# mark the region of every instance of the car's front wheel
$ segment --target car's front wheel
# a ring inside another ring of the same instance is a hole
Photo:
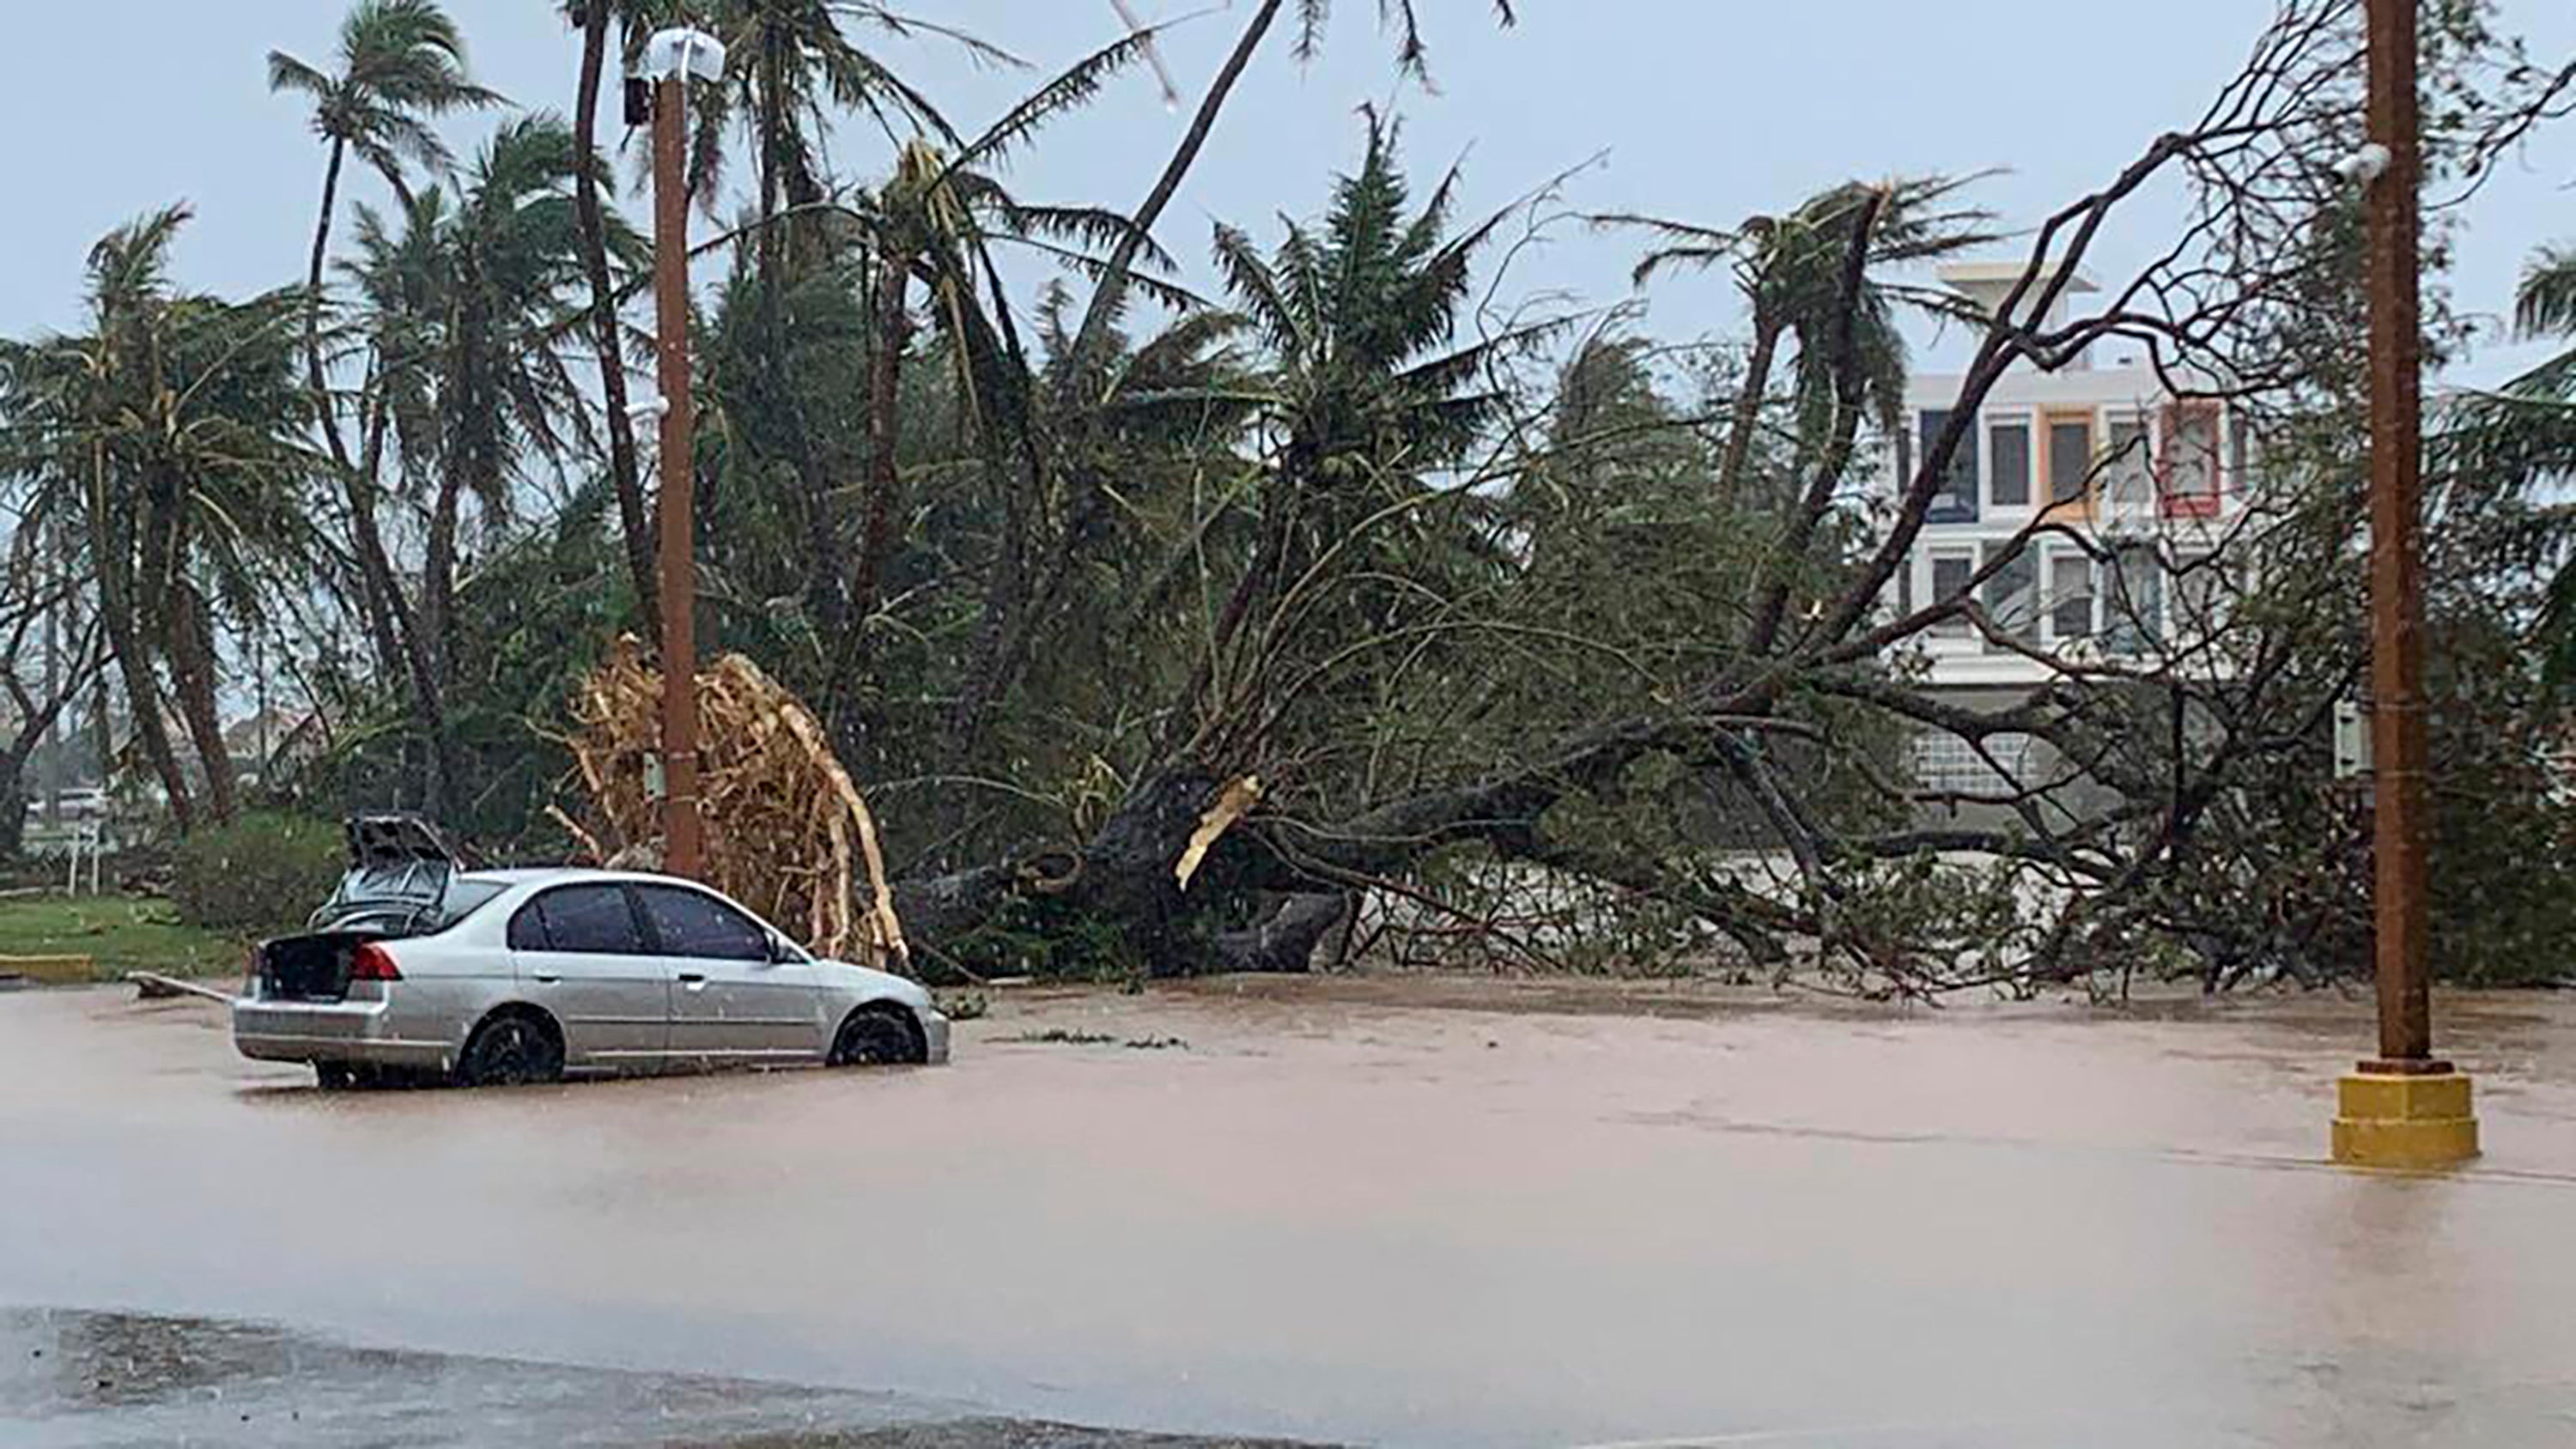
[[[855,1009],[839,1028],[828,1062],[835,1066],[898,1064],[916,1064],[925,1060],[925,1048],[907,1011],[887,1003],[875,1003]]]
[[[561,1080],[564,1058],[561,1042],[547,1023],[530,1012],[506,1010],[487,1018],[475,1028],[456,1064],[455,1077],[460,1086],[512,1086]]]

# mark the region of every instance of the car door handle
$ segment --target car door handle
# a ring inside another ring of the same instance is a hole
[[[544,985],[558,984],[561,979],[558,974],[546,973],[536,973],[533,979],[538,983]]]
[[[701,973],[683,972],[678,975],[678,983],[691,990],[700,990],[707,984],[707,977]]]

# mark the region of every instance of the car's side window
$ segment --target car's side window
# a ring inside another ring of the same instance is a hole
[[[549,948],[541,907],[536,899],[532,899],[519,907],[510,920],[507,933],[507,946],[513,951],[541,951]]]
[[[514,949],[600,954],[645,954],[646,948],[623,887],[614,883],[563,886],[543,893],[525,907],[511,922],[510,943]]]
[[[680,887],[640,885],[635,888],[665,956],[761,961],[769,958],[768,933],[757,921],[706,894]]]

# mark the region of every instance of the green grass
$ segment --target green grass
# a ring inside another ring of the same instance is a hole
[[[152,970],[176,976],[238,975],[248,943],[235,937],[181,924],[174,907],[167,900],[111,895],[70,898],[51,896],[0,900],[0,956],[86,955],[92,958],[95,979],[114,980],[129,970]]]

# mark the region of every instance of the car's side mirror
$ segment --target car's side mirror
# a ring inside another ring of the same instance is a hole
[[[796,947],[781,933],[773,929],[767,933],[768,960],[772,964],[781,964],[793,962],[797,959]]]

